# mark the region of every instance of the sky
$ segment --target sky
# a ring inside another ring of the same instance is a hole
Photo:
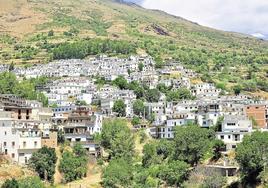
[[[126,0],[134,2],[146,8],[153,9],[158,9],[174,15],[182,17],[191,21],[196,22],[202,25],[222,30],[229,31],[239,32],[252,35],[260,38],[264,38],[268,39],[268,0]]]

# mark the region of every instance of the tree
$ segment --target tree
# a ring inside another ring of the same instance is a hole
[[[136,125],[140,124],[140,118],[136,116],[135,115],[132,119],[131,123],[133,124],[131,125]]]
[[[147,89],[145,96],[147,101],[150,102],[158,102],[160,98],[160,92],[156,89],[149,89],[148,91]]]
[[[174,145],[172,141],[164,140],[161,140],[157,141],[153,141],[144,145],[143,149],[143,153],[142,162],[143,167],[148,167],[152,165],[154,165],[161,164],[163,161],[168,160],[173,152],[173,145]]]
[[[126,105],[125,105],[123,100],[119,99],[120,100],[116,100],[114,103],[112,110],[117,113],[119,117],[123,117],[126,116]]]
[[[14,179],[9,180],[9,179],[5,181],[3,185],[2,184],[1,188],[19,188],[19,185],[17,180],[13,178]]]
[[[79,144],[77,144],[73,147],[73,151],[64,151],[62,157],[61,162],[60,160],[59,171],[63,173],[64,179],[66,182],[70,182],[81,178],[86,176],[88,163],[88,158],[86,150]]]
[[[216,139],[213,143],[213,158],[214,160],[218,160],[221,156],[221,152],[225,147],[225,145],[223,141],[221,140]]]
[[[134,140],[130,130],[127,125],[127,123],[123,120],[118,119],[114,119],[112,120],[108,120],[104,121],[102,130],[101,135],[101,145],[109,152],[110,158],[119,158],[123,157],[129,159],[130,161],[134,153]]]
[[[104,188],[110,188],[127,187],[131,187],[132,180],[133,174],[133,168],[131,164],[126,160],[122,158],[117,159],[111,160],[109,164],[105,169],[102,176],[102,184]]]
[[[14,69],[14,62],[12,62],[9,66],[9,72],[13,71]]]
[[[177,127],[175,128],[174,149],[173,159],[176,160],[182,160],[192,165],[192,166],[198,163],[199,161],[208,150],[210,146],[210,140],[209,138],[210,134],[208,130],[206,129],[201,128],[196,125],[192,125],[190,126],[183,126]]]
[[[123,90],[128,88],[128,83],[126,79],[122,76],[120,76],[116,78],[113,82],[113,84],[117,86],[118,87]]]
[[[52,30],[51,29],[48,33],[48,35],[49,37],[54,36],[54,31]]]
[[[239,85],[237,85],[233,87],[234,92],[237,96],[238,95],[241,93],[242,87]]]
[[[77,100],[75,104],[78,106],[87,106],[87,105],[86,101],[82,100]]]
[[[3,94],[15,94],[14,91],[15,86],[17,86],[19,84],[17,80],[16,81],[16,77],[15,74],[14,74],[10,72],[2,72],[4,73],[0,73],[0,93]]]
[[[155,68],[159,69],[163,67],[165,64],[161,57],[160,56],[156,56],[158,57],[155,57]]]
[[[45,188],[45,186],[43,182],[41,181],[39,177],[33,176],[35,177],[29,177],[19,180],[19,188]]]
[[[145,109],[145,107],[143,101],[139,99],[138,99],[134,101],[133,106],[133,111],[135,115],[139,116],[143,114]]]
[[[157,89],[161,92],[166,94],[170,89],[170,88],[165,85],[166,84],[160,83],[157,85]]]
[[[166,164],[161,165],[160,170],[161,168],[161,170],[159,175],[162,180],[166,181],[168,185],[178,187],[186,180],[188,172],[190,165],[182,161],[171,161],[173,162],[169,162]]]
[[[140,72],[142,72],[144,67],[144,64],[140,62],[138,65],[138,68]]]
[[[64,134],[63,130],[60,129],[57,133],[57,142],[63,144],[65,140],[64,135]]]
[[[53,178],[55,171],[55,166],[57,159],[55,149],[51,148],[43,147],[33,154],[30,160],[30,166],[38,173],[40,178],[44,180],[47,180],[53,182]]]
[[[144,89],[137,81],[133,81],[128,85],[128,89],[133,90],[138,99],[142,98],[143,96],[144,98],[144,93],[145,93]]]
[[[180,88],[182,89],[174,90],[167,92],[167,101],[177,101],[181,100],[192,99],[194,98],[191,93],[187,88]]]
[[[243,179],[245,183],[254,183],[259,180],[259,175],[264,169],[265,165],[267,165],[268,157],[268,132],[263,132],[255,131],[257,132],[253,132],[251,136],[245,136],[243,139],[242,143],[237,146],[236,151],[236,159],[238,163],[240,166],[242,178]]]

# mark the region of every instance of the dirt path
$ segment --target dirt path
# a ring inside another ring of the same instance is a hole
[[[58,147],[57,146],[56,151],[57,159],[55,172],[54,177],[54,183],[56,184],[60,184],[62,179],[62,176],[59,171],[59,167],[58,169],[61,157],[60,148]]]

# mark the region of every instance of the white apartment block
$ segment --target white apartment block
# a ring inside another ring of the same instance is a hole
[[[15,120],[10,112],[0,112],[0,144],[1,152],[8,156],[14,161],[18,163],[23,165],[28,163],[33,153],[34,152],[41,148],[41,132],[36,122],[29,120]]]

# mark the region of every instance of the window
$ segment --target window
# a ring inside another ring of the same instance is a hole
[[[24,140],[23,145],[24,149],[26,146],[26,142]]]
[[[15,154],[13,152],[12,154],[12,158],[15,158]]]
[[[34,147],[37,147],[37,141],[34,142]]]
[[[5,130],[4,134],[7,135],[7,132]]]
[[[232,145],[232,149],[235,149],[236,147],[236,145]]]
[[[231,137],[232,136],[228,135],[228,139],[231,139]]]
[[[235,126],[235,123],[227,123],[227,126]]]
[[[15,147],[15,142],[12,142],[12,147]]]
[[[6,141],[5,143],[4,141],[4,147],[8,146],[7,145]]]
[[[224,139],[224,135],[221,135],[221,139],[223,140]]]

